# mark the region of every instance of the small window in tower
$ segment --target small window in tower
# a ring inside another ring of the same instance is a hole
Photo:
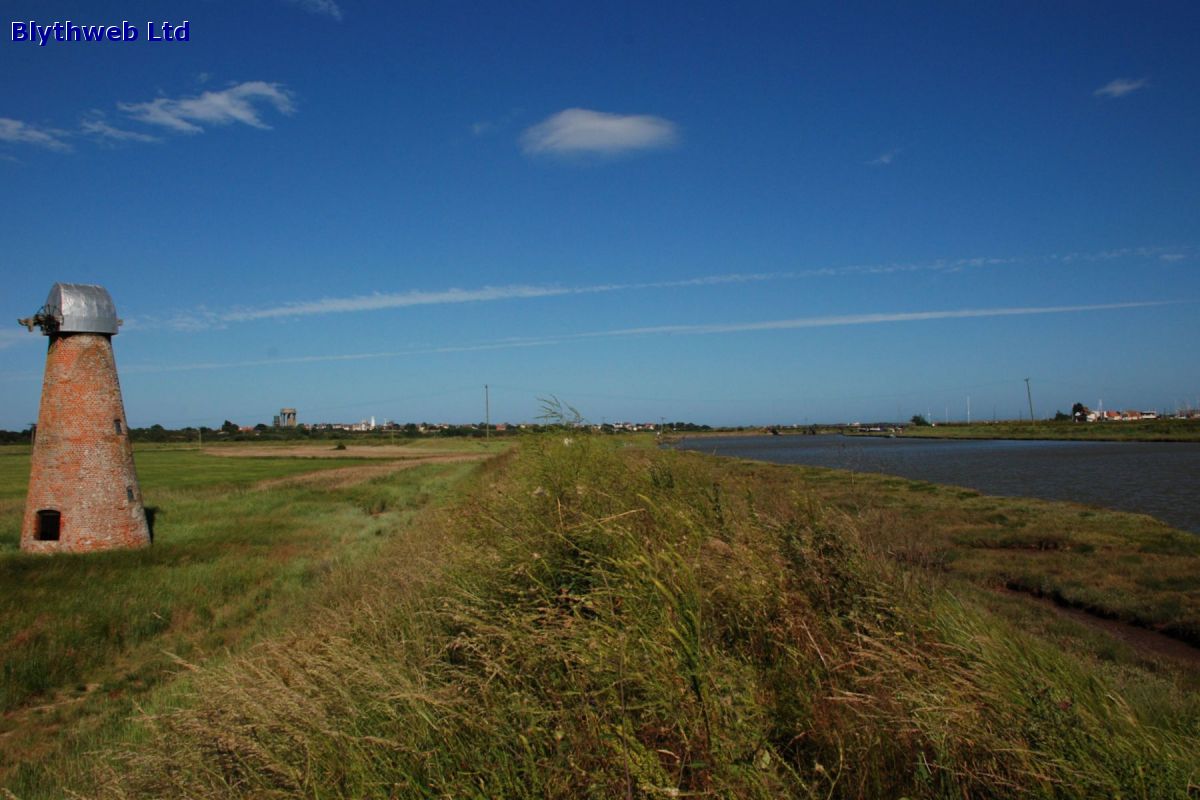
[[[132,503],[134,499],[134,493],[131,487],[127,486],[126,490],[127,500]]]
[[[122,427],[120,419],[114,419],[113,422],[115,433],[119,435],[122,433]]]
[[[35,539],[42,541],[58,541],[60,538],[61,522],[61,515],[59,511],[55,510],[40,510],[36,512],[37,514],[37,529],[35,533]]]

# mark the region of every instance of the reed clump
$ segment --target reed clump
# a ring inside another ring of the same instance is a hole
[[[485,469],[473,497],[383,548],[376,568],[298,631],[189,678],[187,692],[153,703],[123,744],[99,758],[88,790],[104,796],[273,797],[1186,797],[1198,791],[1200,708],[1185,703],[1166,716],[1143,698],[1127,698],[1102,669],[1021,632],[942,582],[933,570],[897,559],[865,536],[855,515],[817,502],[800,488],[770,487],[700,455],[621,448],[599,437],[558,435],[538,438]]]

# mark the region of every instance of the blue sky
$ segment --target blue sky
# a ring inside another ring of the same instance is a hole
[[[1027,414],[1024,377],[1031,379],[1038,416],[1075,403],[1164,409],[1200,404],[1200,47],[1200,8],[1193,3],[925,4],[561,4],[376,3],[357,0],[102,2],[7,1],[0,44],[0,319],[33,313],[54,281],[98,283],[109,288],[126,323],[114,342],[131,425],[255,424],[292,405],[303,421],[480,421],[488,383],[494,420],[533,420],[540,395],[556,394],[594,421],[684,419],[720,424],[965,416],[968,394],[975,419]],[[22,428],[36,417],[46,340],[11,324],[0,332],[0,428]],[[13,42],[12,21],[136,25],[137,42]],[[188,42],[146,42],[146,22],[188,23]]]

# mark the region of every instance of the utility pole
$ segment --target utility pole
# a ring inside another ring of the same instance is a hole
[[[1031,424],[1034,420],[1034,414],[1030,384],[1030,380],[1027,376],[1024,380],[1026,384]]]
[[[202,425],[198,427],[198,449],[202,450],[203,444],[203,440],[202,435],[203,427]]]
[[[971,419],[971,412],[970,395],[967,395],[966,399],[967,401],[967,424],[970,425]]]
[[[490,439],[490,399],[489,386],[485,383],[485,441]]]

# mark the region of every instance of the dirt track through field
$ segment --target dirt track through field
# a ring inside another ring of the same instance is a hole
[[[399,471],[413,468],[428,464],[440,464],[478,461],[486,458],[488,454],[434,454],[426,456],[364,465],[322,470],[288,477],[267,479],[254,484],[254,490],[263,490],[285,486],[316,486],[333,489],[349,486]]]
[[[400,445],[356,446],[352,445],[340,450],[327,445],[272,446],[268,445],[234,445],[216,447],[204,450],[205,455],[235,458],[300,458],[323,459],[367,459],[376,460],[385,459],[393,461],[415,459],[426,460],[434,457],[451,456],[482,457],[492,453],[482,451],[475,453],[461,449],[447,449],[417,448]]]
[[[1026,591],[1005,588],[1000,590],[1001,594],[1029,599],[1050,610],[1057,615],[1106,634],[1128,645],[1140,653],[1148,653],[1186,664],[1194,669],[1200,666],[1200,649],[1154,630],[1118,620],[1101,617],[1086,610],[1062,605],[1047,597],[1038,597]]]

